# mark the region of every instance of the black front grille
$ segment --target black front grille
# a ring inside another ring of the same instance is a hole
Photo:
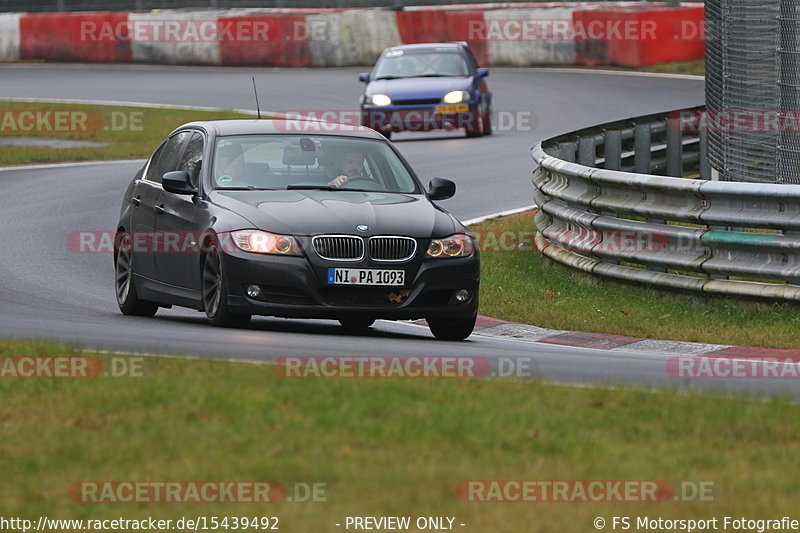
[[[380,288],[368,287],[325,287],[320,290],[321,297],[328,305],[348,307],[397,307],[406,302],[408,296],[409,290],[402,287],[384,287]]]
[[[407,237],[371,237],[369,240],[369,252],[371,259],[379,261],[396,261],[398,262],[410,260],[416,253],[417,244],[414,239]]]
[[[392,102],[396,105],[430,105],[437,104],[441,102],[441,98],[429,98],[427,99],[413,99],[395,100]]]
[[[364,245],[363,241],[360,237],[343,235],[345,236],[317,236],[312,239],[313,246],[317,254],[323,259],[353,261],[360,260],[364,254]]]

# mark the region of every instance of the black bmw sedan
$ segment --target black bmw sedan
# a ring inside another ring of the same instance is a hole
[[[472,334],[477,314],[480,260],[473,236],[458,220],[432,201],[450,198],[456,190],[453,181],[434,177],[426,190],[403,158],[383,136],[368,128],[298,120],[231,120],[189,123],[176,129],[156,150],[125,191],[116,232],[114,258],[117,302],[123,314],[153,316],[159,307],[181,306],[203,311],[215,326],[244,326],[253,315],[337,319],[344,327],[355,330],[369,327],[377,319],[425,319],[436,339],[461,340]]]

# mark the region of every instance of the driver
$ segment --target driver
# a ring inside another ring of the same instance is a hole
[[[327,184],[334,187],[340,187],[349,181],[350,178],[365,176],[364,162],[365,158],[364,153],[357,150],[347,150],[341,154],[332,170],[333,178]]]

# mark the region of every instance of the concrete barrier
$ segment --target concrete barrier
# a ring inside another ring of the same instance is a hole
[[[15,61],[20,60],[20,52],[19,48],[20,36],[20,14],[13,13],[7,14],[0,14],[0,62]]]
[[[46,59],[52,61],[119,62],[131,62],[131,53],[127,23],[128,15],[124,13],[102,12],[91,13],[43,14],[26,14],[20,18],[20,59]]]
[[[374,9],[248,9],[195,11],[162,11],[155,13],[103,13],[0,15],[0,60],[41,59],[52,61],[101,61],[212,65],[268,65],[293,67],[371,65],[385,47],[403,43],[467,41],[480,64],[522,66],[583,64],[635,66],[703,57],[702,23],[703,5],[692,4],[678,8],[655,3],[605,2],[592,4],[530,3],[520,5],[498,4],[453,5],[395,11]],[[618,24],[652,28],[640,38],[620,37],[608,28]],[[599,36],[585,31],[595,23],[604,29]]]
[[[225,65],[267,65],[297,67],[311,66],[309,42],[313,29],[308,27],[305,14],[266,14],[264,15],[227,16],[218,18],[220,24],[230,24],[235,28],[242,29],[249,25],[253,30],[266,29],[266,35],[259,31],[254,31],[254,39],[240,40],[233,38],[234,34],[226,32],[221,36],[220,43],[221,62]]]
[[[310,42],[310,50],[311,64],[315,66],[335,66],[368,65],[373,64],[383,50],[390,46],[400,44],[401,40],[396,13],[392,11],[368,10],[350,10],[337,13],[306,16],[306,22],[313,33]]]
[[[634,25],[642,29],[641,39],[627,39],[612,44],[609,60],[615,65],[636,67],[668,62],[696,59],[704,57],[704,8],[693,8],[642,10],[627,9],[619,12],[620,18],[627,23],[634,22]]]
[[[128,20],[131,30],[131,48],[134,62],[199,65],[221,65],[222,61],[219,38],[218,15],[225,13],[209,11],[191,12],[162,12],[155,13],[129,13]]]
[[[573,26],[573,9],[556,8],[554,9],[505,9],[489,11],[484,14],[486,21],[489,58],[492,65],[509,65],[514,66],[568,64],[575,64],[576,54]]]

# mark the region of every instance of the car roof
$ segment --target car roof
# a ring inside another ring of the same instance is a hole
[[[371,129],[360,125],[340,124],[316,120],[303,120],[299,118],[281,119],[255,119],[234,119],[190,122],[177,128],[172,132],[188,128],[199,128],[219,136],[258,134],[310,135],[315,136],[342,136],[358,138],[384,140],[383,136]]]
[[[464,48],[468,45],[464,42],[444,42],[440,43],[420,43],[399,45],[390,47],[386,50],[398,50],[421,49],[448,48],[451,48],[455,50],[459,50]]]

